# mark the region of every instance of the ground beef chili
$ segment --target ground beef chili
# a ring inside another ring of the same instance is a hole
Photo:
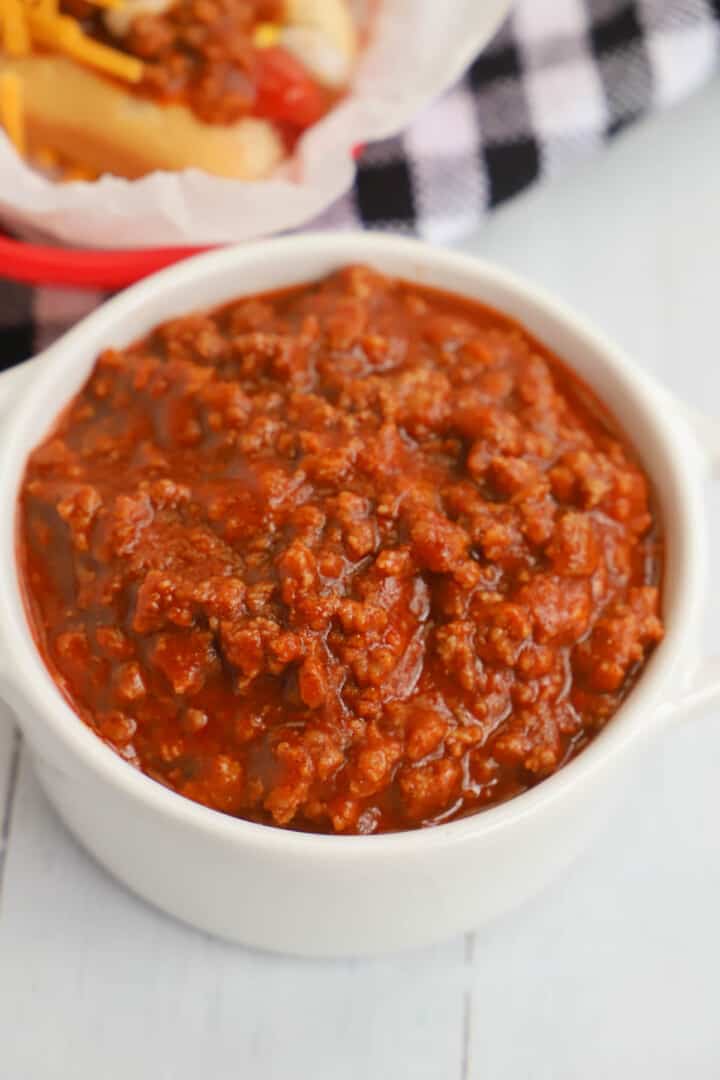
[[[254,42],[254,32],[261,24],[282,25],[286,17],[284,0],[176,0],[166,12],[139,14],[132,21],[126,36],[119,41],[110,37],[103,21],[103,9],[88,0],[62,0],[62,10],[80,20],[86,33],[143,61],[145,75],[135,92],[166,104],[185,104],[202,122],[228,126],[248,116],[257,116],[277,123],[289,142],[328,111],[337,96],[322,88],[291,54],[279,46],[257,48]]]
[[[126,760],[174,790],[213,808],[260,822],[306,830],[367,833],[436,824],[505,800],[546,778],[585,746],[617,710],[662,632],[659,610],[661,544],[644,473],[603,407],[583,384],[518,325],[483,306],[388,279],[363,267],[344,269],[318,284],[232,303],[214,312],[174,319],[128,349],[104,351],[86,385],[30,459],[21,495],[20,554],[31,621],[46,664],[81,717]]]

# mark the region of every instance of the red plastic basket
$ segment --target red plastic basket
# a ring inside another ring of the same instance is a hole
[[[0,276],[32,285],[63,286],[94,290],[115,290],[126,286],[152,273],[208,248],[204,247],[187,247],[105,251],[67,249],[26,243],[0,235]]]

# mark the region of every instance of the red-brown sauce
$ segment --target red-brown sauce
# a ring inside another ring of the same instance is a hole
[[[663,631],[658,608],[662,545],[644,474],[632,450],[592,392],[514,322],[485,307],[354,267],[288,292],[239,300],[210,313],[171,320],[128,349],[103,352],[86,384],[29,460],[21,495],[19,553],[32,628],[49,670],[80,716],[128,762],[190,799],[254,821],[306,830],[351,833],[406,829],[448,820],[511,798],[551,774],[588,743],[616,711]]]

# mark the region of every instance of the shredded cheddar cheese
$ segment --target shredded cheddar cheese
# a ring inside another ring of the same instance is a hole
[[[24,119],[22,105],[22,83],[18,76],[12,73],[7,72],[0,75],[0,122],[20,155],[24,155],[26,147]]]
[[[2,16],[2,41],[4,50],[8,55],[16,57],[26,55],[30,48],[30,34],[25,15],[26,10],[21,0],[3,0],[0,4],[0,12]]]
[[[56,0],[0,0],[0,23],[2,27],[2,48],[10,56],[24,56],[32,51],[33,46],[64,53],[81,63],[114,77],[133,83],[140,82],[143,72],[143,66],[141,61],[114,48],[96,41],[84,33],[76,19],[58,13]],[[105,8],[114,8],[121,4],[123,0],[90,0],[96,5]]]
[[[140,82],[143,72],[143,65],[140,60],[94,40],[85,35],[77,22],[68,16],[56,15],[48,15],[43,11],[30,9],[27,13],[27,19],[31,32],[33,42],[52,50],[60,51],[89,66],[100,70],[107,74],[132,83]]]
[[[131,83],[138,83],[143,77],[143,65],[141,61],[114,48],[96,41],[84,33],[79,23],[70,17],[58,13],[58,0],[0,0],[0,52],[14,59],[28,56],[35,47],[66,54],[78,62],[112,77]],[[24,155],[26,146],[22,98],[22,81],[16,73],[6,72],[0,76],[0,123],[20,153]],[[116,8],[122,5],[123,0],[89,0],[101,8]]]
[[[276,44],[280,36],[280,27],[272,23],[260,23],[255,29],[253,35],[253,43],[258,48],[268,48]]]

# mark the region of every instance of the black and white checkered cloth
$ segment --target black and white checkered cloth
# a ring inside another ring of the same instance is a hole
[[[673,105],[720,69],[720,0],[518,0],[510,17],[487,49],[475,60],[465,77],[415,121],[406,134],[368,147],[362,155],[355,187],[312,224],[317,228],[357,227],[401,230],[446,243],[475,228],[484,214],[540,179],[552,177],[597,150],[609,138],[650,111]],[[0,279],[0,368],[10,366],[42,348],[103,298],[98,294],[24,288]]]

